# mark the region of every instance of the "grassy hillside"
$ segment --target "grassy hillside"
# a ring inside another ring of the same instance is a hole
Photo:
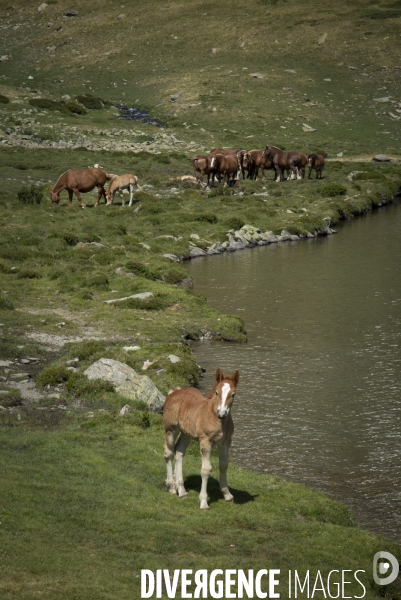
[[[399,153],[399,123],[389,113],[399,116],[400,84],[399,32],[401,5],[399,1],[350,3],[322,1],[318,7],[302,6],[295,0],[251,0],[245,4],[237,0],[218,2],[199,1],[172,1],[121,3],[95,0],[89,4],[77,4],[78,17],[64,17],[63,11],[72,7],[63,0],[52,0],[44,11],[38,12],[38,5],[16,0],[11,4],[3,3],[0,12],[2,21],[0,54],[11,56],[10,61],[0,63],[0,92],[15,91],[21,99],[42,95],[58,99],[65,94],[91,93],[106,99],[149,108],[152,114],[177,131],[188,141],[196,139],[208,148],[217,144],[261,147],[267,142],[308,151],[345,152],[349,155],[384,151],[394,154]],[[305,134],[302,129],[303,122],[315,128],[317,132]]]

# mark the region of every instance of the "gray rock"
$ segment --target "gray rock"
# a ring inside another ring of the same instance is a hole
[[[178,287],[181,287],[185,289],[193,289],[193,280],[189,277],[188,277],[179,281],[174,284]]]
[[[109,304],[113,303],[120,302],[130,299],[139,299],[143,300],[152,297],[154,294],[151,292],[143,292],[126,297],[115,299],[107,300],[103,302]]]
[[[167,358],[171,361],[169,362],[174,363],[180,362],[181,358],[175,355],[171,354],[170,356],[169,354]]]
[[[153,410],[161,409],[164,403],[165,398],[147,375],[140,375],[133,369],[127,365],[118,361],[106,358],[102,358],[90,366],[84,373],[89,380],[100,379],[111,382],[118,393],[129,399],[144,402]]]
[[[8,367],[12,365],[13,363],[13,361],[11,360],[0,360],[0,367]]]
[[[189,251],[191,258],[206,256],[206,252],[200,248],[195,246],[196,247],[193,247],[189,248]]]
[[[163,257],[167,258],[174,262],[180,262],[180,260],[176,255],[167,253],[169,254],[163,254]]]
[[[140,349],[140,346],[125,346],[122,348],[126,351],[136,351]]]
[[[130,405],[127,404],[123,406],[119,412],[119,416],[123,416],[129,413],[130,411]]]
[[[48,4],[44,3],[43,3],[38,7],[38,11],[41,12],[45,10],[47,8]]]
[[[390,158],[383,154],[378,154],[380,155],[375,155],[372,159],[372,161],[379,162],[390,162],[391,160]]]
[[[287,241],[291,240],[291,235],[288,231],[284,230],[283,229],[280,235],[280,241]]]
[[[78,11],[69,9],[68,9],[63,12],[63,15],[69,17],[73,17],[78,16]]]
[[[277,236],[271,231],[267,231],[264,235],[266,240],[270,243],[277,243],[279,240]]]

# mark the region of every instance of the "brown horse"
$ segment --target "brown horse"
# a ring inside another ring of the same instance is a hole
[[[262,154],[262,158],[272,160],[276,175],[275,180],[277,182],[281,182],[284,175],[284,170],[292,171],[291,178],[298,178],[298,169],[301,168],[302,162],[302,156],[297,152],[285,152],[274,146],[265,145],[266,147]]]
[[[250,179],[257,179],[258,177],[259,169],[263,170],[262,171],[262,177],[264,180],[266,179],[265,174],[265,170],[274,169],[273,161],[270,159],[264,159],[262,150],[252,150],[248,153],[251,155],[252,159],[251,169],[248,171]]]
[[[167,477],[166,484],[170,493],[176,494],[180,497],[188,496],[183,482],[182,466],[183,458],[191,439],[199,440],[202,459],[202,466],[201,470],[202,482],[201,490],[199,497],[201,509],[208,509],[207,496],[207,483],[212,470],[210,459],[212,448],[217,445],[219,449],[220,488],[226,501],[233,501],[233,497],[229,490],[226,475],[228,464],[228,453],[234,428],[231,412],[231,408],[239,378],[239,374],[237,370],[231,375],[225,375],[219,367],[216,372],[215,383],[211,392],[206,399],[197,388],[176,388],[166,398],[163,410],[164,425],[166,433],[166,440],[164,446],[164,454],[167,470]],[[172,464],[175,452],[175,470],[174,475]],[[179,434],[181,434],[177,443],[175,443]]]
[[[98,189],[98,198],[94,206],[98,206],[101,197],[104,196],[106,203],[106,195],[104,187],[105,182],[111,178],[104,170],[97,168],[88,168],[90,169],[80,171],[78,170],[68,170],[60,176],[51,193],[51,199],[53,204],[59,204],[60,200],[60,192],[66,189],[69,195],[69,199],[70,207],[72,203],[73,192],[78,199],[81,207],[85,209],[85,205],[82,201],[80,193],[86,193],[92,191],[96,186]]]
[[[323,169],[325,164],[325,160],[323,155],[317,154],[312,154],[308,156],[308,160],[309,172],[308,178],[310,178],[312,169],[316,170],[316,178],[318,178],[322,179],[322,171]]]

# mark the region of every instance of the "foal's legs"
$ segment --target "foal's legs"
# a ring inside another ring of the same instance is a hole
[[[228,453],[231,443],[231,439],[227,439],[219,448],[219,456],[220,488],[226,501],[233,501],[233,496],[230,492],[228,487],[227,480],[228,457]]]
[[[174,455],[174,451],[175,441],[179,431],[166,431],[166,440],[164,446],[164,454],[166,465],[167,471],[167,475],[166,484],[167,488],[170,493],[174,494],[176,493],[176,489],[173,472],[172,462]]]
[[[121,188],[119,189],[119,193],[122,203],[122,208],[123,206],[124,208],[125,204],[123,193],[123,189]]]
[[[133,196],[134,191],[134,187],[133,184],[131,184],[129,185],[130,197],[129,206],[132,206]]]
[[[202,484],[201,491],[199,495],[200,505],[200,509],[209,509],[207,501],[207,485],[209,477],[212,471],[212,467],[210,459],[212,448],[211,442],[207,439],[200,439],[200,447],[202,459],[201,475],[202,479]]]
[[[175,451],[175,484],[177,492],[180,497],[184,497],[188,495],[185,489],[183,479],[182,465],[186,450],[191,440],[191,438],[183,433],[181,435],[176,446]]]

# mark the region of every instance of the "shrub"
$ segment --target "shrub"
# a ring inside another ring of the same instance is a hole
[[[88,279],[87,284],[89,287],[104,288],[108,286],[109,285],[109,281],[106,275],[104,274],[96,274]]]
[[[232,189],[229,187],[224,187],[222,183],[216,188],[212,189],[212,190],[209,195],[209,197],[228,196],[232,195],[234,193]]]
[[[201,214],[195,214],[191,217],[193,221],[206,222],[213,224],[217,223],[218,219],[216,215],[209,213],[205,213]]]
[[[321,189],[321,195],[325,196],[334,197],[339,196],[346,195],[347,191],[346,187],[340,184],[338,184],[332,183],[334,184],[329,184],[325,186]]]
[[[36,270],[32,269],[24,269],[20,271],[19,271],[17,275],[18,279],[41,279],[42,275]]]
[[[83,397],[88,398],[97,396],[103,392],[115,392],[114,387],[112,383],[101,379],[89,380],[84,376],[73,372],[66,385],[66,389],[73,395],[77,397]]]
[[[0,104],[6,104],[10,102],[9,98],[2,94],[0,94]]]
[[[14,306],[13,305],[7,298],[1,297],[0,298],[0,310],[14,310]]]
[[[9,408],[17,406],[21,406],[22,404],[21,392],[17,389],[9,389],[7,394],[1,395],[1,405],[6,408]]]
[[[71,375],[71,371],[70,371],[63,365],[51,365],[45,368],[38,374],[36,378],[36,382],[40,385],[44,387],[47,385],[54,386],[63,383],[67,381]]]
[[[125,265],[128,270],[138,276],[153,280],[156,278],[154,276],[146,266],[140,263],[129,261]]]
[[[40,204],[43,199],[43,189],[36,186],[33,183],[30,187],[24,186],[17,193],[19,201],[25,204]]]
[[[93,357],[104,353],[105,349],[105,344],[96,340],[87,340],[85,341],[76,343],[72,343],[68,345],[70,355],[77,358],[81,361],[90,361]]]
[[[127,308],[141,310],[162,310],[167,307],[169,303],[167,298],[161,295],[157,295],[152,297],[142,300],[138,298],[130,298],[126,301],[120,302],[115,305],[118,308]]]
[[[104,102],[99,98],[93,96],[89,94],[85,94],[87,95],[80,95],[76,96],[77,101],[88,109],[95,110],[99,110],[103,108],[104,104]]]
[[[70,102],[68,103],[55,101],[50,99],[42,98],[35,98],[29,100],[29,104],[38,108],[43,109],[54,111],[58,111],[64,114],[69,114],[73,113],[78,114],[86,114],[86,110],[77,104]]]
[[[231,229],[239,230],[240,229],[245,225],[245,223],[242,219],[235,217],[234,217],[225,221],[225,225],[226,225]]]
[[[383,173],[375,172],[360,172],[355,175],[353,179],[354,181],[371,180],[383,181],[387,180],[387,178]]]

